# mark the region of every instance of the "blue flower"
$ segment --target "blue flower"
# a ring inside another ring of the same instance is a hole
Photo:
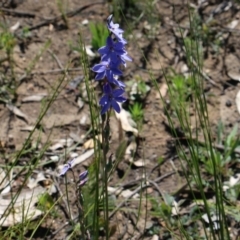
[[[116,63],[118,60],[118,55],[122,55],[126,53],[126,51],[124,49],[124,44],[120,43],[122,42],[117,42],[112,39],[110,35],[107,39],[106,44],[106,46],[100,48],[98,51],[102,56],[102,61],[108,61],[109,59],[113,62]]]
[[[118,42],[114,41],[110,36],[107,38],[106,45],[106,46],[100,48],[98,51],[102,56],[101,60],[104,61],[110,61],[116,65],[120,63],[120,64],[122,63],[125,67],[126,65],[126,61],[132,61],[132,60],[125,50],[124,45],[122,42]]]
[[[72,164],[74,160],[73,158],[72,160],[65,164],[60,173],[60,176],[64,176],[68,170],[72,168]]]
[[[108,61],[103,61],[99,64],[96,64],[92,69],[92,71],[96,72],[98,74],[95,76],[95,80],[100,80],[105,78],[106,76],[109,81],[113,81],[113,75],[122,75],[122,70],[121,72],[118,68],[117,69],[118,65],[113,63],[114,62]]]
[[[102,107],[101,114],[103,114],[107,112],[111,107],[117,112],[120,113],[120,108],[118,102],[121,103],[126,101],[126,97],[122,96],[124,94],[124,90],[122,89],[115,89],[114,91],[110,85],[111,84],[106,83],[103,87],[104,96],[100,99],[99,103]]]
[[[88,177],[88,171],[86,171],[82,172],[79,176],[79,186],[83,186],[88,180],[87,175]]]
[[[122,65],[126,67],[126,61],[132,61],[132,60],[125,49],[125,46],[127,42],[123,37],[123,30],[119,28],[119,24],[114,24],[112,20],[113,15],[110,15],[107,20],[107,26],[111,34],[106,38],[106,46],[101,47],[98,51],[101,56],[101,62],[93,67],[92,71],[96,72],[95,80],[99,80],[104,79],[104,83],[103,90],[104,95],[102,97],[99,102],[102,108],[100,113],[103,114],[111,108],[112,108],[119,113],[120,111],[119,103],[126,101],[126,98],[123,96],[124,92],[125,84],[118,79],[122,75],[122,71],[120,70]]]

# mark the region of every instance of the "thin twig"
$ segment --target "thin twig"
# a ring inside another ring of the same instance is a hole
[[[0,11],[1,11],[9,14],[13,16],[22,17],[26,17],[35,18],[35,14],[33,13],[20,11],[18,10],[14,10],[2,7],[1,6]]]

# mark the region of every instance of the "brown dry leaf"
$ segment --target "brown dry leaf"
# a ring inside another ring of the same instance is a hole
[[[131,114],[124,109],[123,109],[121,105],[120,106],[121,110],[120,113],[115,112],[115,114],[117,118],[121,123],[122,129],[125,131],[129,132],[133,132],[135,134],[133,135],[138,135],[138,130],[134,127],[136,127],[136,124],[131,117]]]
[[[29,117],[25,114],[18,108],[15,106],[11,104],[7,104],[7,106],[6,104],[7,108],[17,116],[24,119],[28,124],[29,122]]]

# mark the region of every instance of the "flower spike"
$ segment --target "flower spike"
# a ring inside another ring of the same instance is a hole
[[[131,57],[130,57],[125,49],[125,46],[127,42],[123,37],[123,29],[119,28],[119,24],[113,22],[113,15],[110,15],[107,19],[107,26],[111,34],[106,38],[106,46],[101,47],[98,51],[101,56],[101,62],[93,67],[92,71],[96,72],[95,80],[104,80],[103,91],[104,95],[101,98],[99,102],[102,108],[101,110],[101,114],[105,114],[109,110],[112,108],[119,113],[120,111],[119,103],[125,102],[126,98],[122,95],[124,95],[125,84],[119,80],[119,76],[121,76],[122,72],[120,69],[121,65],[126,66],[126,61],[132,61]]]

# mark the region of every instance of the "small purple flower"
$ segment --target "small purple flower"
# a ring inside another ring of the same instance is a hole
[[[114,24],[112,20],[113,16],[114,15],[110,15],[107,20],[107,26],[110,32],[114,34],[117,39],[124,44],[128,43],[127,42],[123,37],[122,35],[124,31],[123,30],[119,28],[119,24]]]
[[[88,180],[87,175],[88,177],[88,171],[86,171],[82,172],[79,176],[79,186],[83,186]]]
[[[120,102],[121,103],[126,101],[126,98],[122,96],[124,94],[124,90],[122,89],[117,89],[113,90],[110,85],[111,84],[106,83],[103,87],[104,96],[100,99],[99,103],[102,107],[101,114],[103,114],[107,112],[111,107],[117,112],[120,113],[120,108],[118,102]]]
[[[73,158],[72,160],[65,164],[60,173],[60,176],[64,176],[68,170],[72,168],[72,164],[74,160]]]

